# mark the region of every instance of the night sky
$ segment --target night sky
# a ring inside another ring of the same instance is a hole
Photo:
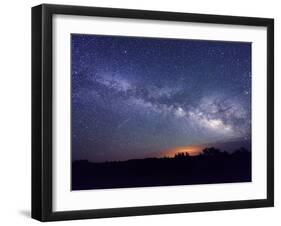
[[[72,160],[82,159],[97,162],[137,158],[170,156],[179,151],[186,150],[195,153],[205,145],[217,145],[230,150],[241,144],[251,141],[251,43],[171,39],[71,34],[72,65]]]

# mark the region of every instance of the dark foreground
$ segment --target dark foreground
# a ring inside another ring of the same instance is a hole
[[[184,185],[199,184],[223,183],[242,182],[251,182],[251,153],[245,150],[239,150],[231,154],[210,148],[204,151],[203,154],[196,156],[189,156],[183,153],[178,155],[173,158],[153,158],[111,162],[93,163],[84,160],[72,162],[72,190],[100,189],[111,188],[139,187],[154,186]]]

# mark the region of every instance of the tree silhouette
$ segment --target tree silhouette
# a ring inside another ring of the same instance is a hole
[[[222,154],[221,150],[213,147],[209,147],[211,148],[206,148],[202,150],[203,157],[204,156],[218,156],[222,155]]]
[[[190,157],[190,154],[187,152],[178,152],[180,153],[176,153],[174,156],[175,159],[185,159]]]

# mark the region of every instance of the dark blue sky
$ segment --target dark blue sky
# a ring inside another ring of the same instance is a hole
[[[73,159],[87,159],[91,161],[121,160],[147,157],[160,156],[167,150],[195,145],[222,143],[237,141],[250,140],[251,134],[251,43],[190,40],[150,38],[72,34],[71,42],[72,52],[72,155]]]

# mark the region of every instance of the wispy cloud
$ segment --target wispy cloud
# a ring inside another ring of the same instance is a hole
[[[247,111],[243,107],[242,105],[230,99],[224,99],[222,95],[218,96],[215,95],[204,97],[196,103],[191,104],[185,101],[178,103],[169,103],[169,101],[165,101],[182,91],[181,90],[180,86],[172,87],[151,85],[143,87],[136,82],[134,83],[121,76],[103,73],[102,76],[96,77],[93,81],[107,89],[115,95],[121,95],[120,101],[125,104],[130,108],[135,109],[140,113],[148,114],[150,113],[159,114],[159,117],[164,116],[174,117],[177,120],[184,120],[191,124],[199,129],[207,130],[215,134],[231,137],[240,137],[249,133],[249,127]]]
[[[102,76],[98,76],[100,77],[95,78],[95,81],[99,83],[100,84],[104,85],[106,88],[121,92],[125,92],[129,90],[135,89],[135,87],[127,80],[121,77],[121,76],[109,74],[105,74]]]

